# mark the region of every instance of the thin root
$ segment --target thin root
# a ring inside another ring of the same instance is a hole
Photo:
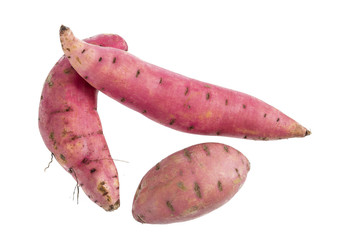
[[[74,169],[70,168],[69,171],[70,173],[74,173],[75,179],[76,179],[76,183],[73,193],[73,201],[75,198],[75,192],[78,192],[76,193],[77,197],[77,204],[79,204],[79,185],[77,177],[75,172]]]
[[[44,169],[44,172],[49,168],[51,163],[53,162],[54,155],[55,154],[51,153],[51,159],[49,163],[48,162],[48,166]]]

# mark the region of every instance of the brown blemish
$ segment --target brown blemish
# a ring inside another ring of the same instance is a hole
[[[218,137],[220,135],[220,131],[217,131],[216,134]]]
[[[245,104],[242,105],[243,107],[244,110],[246,107],[246,105]]]
[[[84,79],[88,79],[88,76],[85,76]]]
[[[186,190],[186,188],[183,182],[181,182],[181,181],[177,183],[177,187],[181,189],[182,190]]]
[[[100,57],[98,61],[101,62],[102,61],[102,57]]]
[[[227,152],[229,152],[228,146],[224,145],[224,150]]]
[[[49,87],[52,87],[54,84],[52,80],[52,74],[49,74],[47,78],[46,79],[47,84],[48,82]]]
[[[248,137],[245,135],[244,138],[245,139]]]
[[[123,96],[120,101],[123,102],[125,101],[125,98]]]
[[[66,157],[62,154],[60,154],[60,158],[65,162],[66,162]]]
[[[241,176],[238,169],[236,167],[235,170],[239,178],[241,179]]]
[[[94,173],[96,170],[97,169],[93,168],[90,170],[90,173]]]
[[[279,122],[280,118],[277,118],[276,122]]]
[[[190,130],[194,129],[194,126],[190,126],[189,128],[188,126],[188,130]]]
[[[159,84],[163,83],[162,82],[162,78],[160,78]]]
[[[87,165],[91,162],[88,158],[84,158],[81,162],[86,165]]]
[[[207,156],[210,156],[210,152],[207,145],[204,144],[203,146],[203,150],[204,150]]]
[[[66,48],[66,50],[70,52],[70,48]]]
[[[116,57],[114,57],[112,62],[113,64],[116,63]]]
[[[140,69],[138,69],[136,73],[136,79],[138,77],[140,73]]]
[[[207,93],[206,96],[206,100],[209,100],[210,98],[210,93]]]
[[[194,185],[194,190],[196,194],[197,197],[201,199],[202,197],[201,193],[200,188],[197,182],[195,182]]]
[[[157,163],[155,166],[155,170],[159,170],[160,168],[160,163]]]
[[[142,114],[143,112],[143,114],[147,113],[147,110],[143,110]]]
[[[80,58],[78,57],[76,57],[76,61],[77,60],[80,65],[81,63]]]
[[[187,86],[184,94],[186,97],[187,93],[188,95],[189,89]]]
[[[175,211],[173,206],[172,205],[170,201],[167,201],[166,203],[167,207],[172,211],[170,212],[174,212]]]
[[[176,119],[171,119],[169,124],[172,125],[175,123]]]
[[[191,155],[192,153],[187,149],[185,150],[184,151],[184,155],[188,160],[190,163],[192,160]]]
[[[85,51],[85,49],[83,49],[81,53],[83,54]]]
[[[62,71],[66,74],[67,74],[71,72],[71,68],[67,68]]]
[[[267,116],[266,112],[263,116],[265,118]]]
[[[218,180],[217,185],[219,191],[223,191],[223,189],[222,184],[220,180]]]
[[[228,99],[225,100],[225,105],[228,105]]]

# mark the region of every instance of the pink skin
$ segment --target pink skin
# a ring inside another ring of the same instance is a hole
[[[167,157],[147,172],[140,183],[134,198],[133,207],[133,217],[138,221],[142,223],[161,224],[178,222],[190,220],[199,217],[212,211],[220,207],[231,199],[245,182],[250,166],[249,162],[245,156],[232,147],[217,143],[205,143],[198,144],[177,152]]]
[[[76,38],[68,27],[62,26],[60,30],[60,38],[65,55],[69,58],[70,63],[79,74],[94,87],[102,91],[107,95],[153,120],[170,128],[189,133],[208,135],[217,135],[260,140],[281,139],[295,137],[303,137],[310,134],[308,130],[275,108],[256,98],[243,93],[198,81],[161,68],[146,62],[124,51],[118,49],[106,48],[90,45]]]
[[[56,64],[50,72],[44,84],[41,97],[39,111],[39,127],[41,135],[47,147],[53,154],[62,167],[72,175],[88,197],[93,201],[103,208],[108,211],[114,210],[118,208],[120,204],[119,195],[119,187],[118,174],[104,137],[100,120],[97,111],[97,97],[98,91],[92,87],[76,73],[64,55]],[[127,43],[118,35],[103,34],[84,40],[90,43],[127,50]]]

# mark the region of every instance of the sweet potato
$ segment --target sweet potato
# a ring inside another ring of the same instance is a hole
[[[221,206],[231,199],[243,184],[247,176],[250,166],[249,162],[246,157],[237,150],[229,146],[218,143],[203,143],[186,148],[167,157],[150,169],[143,178],[139,185],[134,198],[132,213],[134,218],[141,223],[163,224],[184,221],[196,218],[205,214]]]
[[[104,137],[100,119],[97,112],[97,95],[98,91],[92,87],[77,74],[64,55],[51,70],[44,84],[40,102],[38,123],[41,135],[47,147],[52,153],[63,168],[71,174],[89,198],[107,211],[115,210],[120,206],[119,194],[119,187],[118,174]],[[84,40],[90,43],[127,50],[127,43],[118,35],[107,34],[105,35],[100,35]]]
[[[63,50],[75,70],[88,82],[93,86],[114,99],[139,112],[151,119],[170,128],[189,133],[208,135],[216,135],[260,140],[281,139],[295,137],[303,137],[310,134],[308,130],[292,119],[273,107],[258,99],[243,93],[213,85],[183,76],[148,63],[122,50],[110,48],[103,48],[88,44],[76,38],[68,27],[61,26],[60,33],[60,38]]]

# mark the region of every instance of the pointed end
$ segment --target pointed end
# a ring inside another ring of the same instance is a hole
[[[306,129],[304,137],[310,135],[311,135],[311,131],[307,129]]]
[[[63,25],[62,24],[59,31],[60,35],[60,36],[64,34],[65,32],[69,30],[69,28]]]

